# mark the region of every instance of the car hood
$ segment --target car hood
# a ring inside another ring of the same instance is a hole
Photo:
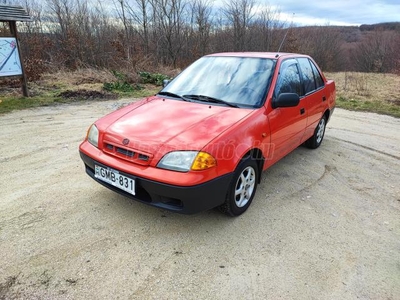
[[[163,156],[166,152],[174,150],[200,150],[212,140],[234,124],[252,112],[252,109],[245,109],[191,102],[154,97],[138,104],[126,107],[106,117],[103,121],[104,132],[103,139],[112,143],[121,145],[125,139],[125,146],[154,156],[158,153]],[[107,127],[104,126],[106,122]]]

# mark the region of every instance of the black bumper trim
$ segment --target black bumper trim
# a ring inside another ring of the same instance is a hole
[[[184,214],[192,214],[211,209],[224,203],[226,195],[233,173],[229,173],[202,184],[187,187],[171,185],[143,178],[122,172],[117,170],[122,174],[135,180],[136,195],[132,195],[94,177],[94,164],[108,168],[107,166],[94,160],[80,151],[80,155],[85,165],[86,173],[96,181],[106,187],[118,193],[145,204],[172,211]]]

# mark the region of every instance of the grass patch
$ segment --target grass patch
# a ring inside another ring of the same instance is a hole
[[[359,100],[342,98],[344,97],[339,96],[336,103],[338,107],[350,110],[359,111],[372,112],[389,115],[400,118],[400,105],[392,104],[387,102],[373,101]]]
[[[57,90],[50,92],[30,97],[16,96],[6,96],[0,98],[0,114],[8,113],[14,110],[19,110],[44,106],[48,106],[63,103],[70,103],[80,101],[89,101],[106,100],[122,98],[144,98],[156,94],[160,89],[152,86],[148,86],[138,91],[116,93],[106,96],[93,93],[93,91],[81,90],[72,91],[67,89],[64,91]]]
[[[14,110],[18,110],[37,107],[41,106],[45,106],[54,105],[60,98],[54,93],[46,93],[48,94],[26,98],[22,96],[7,96],[0,98],[0,114],[10,112]]]
[[[350,110],[372,112],[389,115],[400,118],[400,76],[393,74],[362,73],[350,72],[339,72],[337,73],[325,73],[326,77],[335,80],[336,86],[336,103],[338,107]]]
[[[142,86],[136,83],[133,84],[129,82],[129,77],[125,74],[116,71],[112,71],[115,77],[115,80],[111,82],[105,82],[103,85],[103,89],[110,92],[116,92],[121,94],[132,93],[132,92],[142,90],[143,88]]]
[[[122,98],[142,98],[156,94],[161,88],[151,84],[138,85],[127,82],[135,79],[120,73],[114,74],[106,70],[83,69],[72,72],[66,72],[62,71],[51,74],[45,74],[40,81],[28,83],[28,87],[30,96],[26,98],[22,96],[20,84],[11,80],[6,80],[0,81],[0,114],[11,112],[11,111],[37,107],[55,105],[61,103],[69,103],[79,101],[89,101],[106,100]],[[103,87],[109,83],[109,89]]]

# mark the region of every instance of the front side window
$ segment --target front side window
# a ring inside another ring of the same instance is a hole
[[[278,79],[274,93],[274,99],[277,99],[281,93],[295,93],[301,96],[303,95],[301,82],[296,60],[292,59],[283,62],[281,66]]]

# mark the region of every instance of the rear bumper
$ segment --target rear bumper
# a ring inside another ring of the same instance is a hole
[[[226,174],[204,183],[192,186],[177,186],[154,181],[130,174],[118,170],[121,174],[126,176],[135,180],[135,185],[136,195],[132,195],[94,177],[94,164],[101,166],[108,167],[103,164],[96,161],[80,151],[80,155],[85,165],[86,173],[96,181],[108,188],[116,192],[140,202],[153,206],[184,214],[192,214],[211,209],[222,204],[225,200],[226,195],[233,173]]]

